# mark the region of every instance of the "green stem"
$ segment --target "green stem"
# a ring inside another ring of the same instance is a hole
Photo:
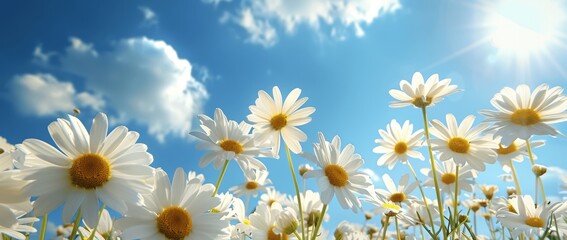
[[[444,220],[444,209],[443,204],[440,193],[441,189],[440,189],[437,177],[435,162],[433,155],[432,147],[430,143],[430,136],[427,117],[426,106],[421,106],[423,118],[425,134],[427,142],[430,160],[435,188],[436,195],[439,209],[440,218],[441,226],[441,230],[443,234],[444,239],[447,239],[447,234],[445,230],[446,229]]]
[[[531,147],[531,145],[528,138],[528,140],[526,140],[526,144],[528,152],[529,157],[533,167],[534,164],[535,166],[535,163]],[[542,194],[542,198],[544,203],[547,202],[544,189],[543,182],[541,181],[539,181]]]
[[[420,182],[417,177],[416,173],[413,168],[410,162],[408,161],[407,160],[407,164],[414,177],[415,181],[419,182],[418,186],[427,211],[429,219],[430,219],[431,228],[432,232],[435,232],[435,226],[430,208],[428,202],[427,204],[427,199],[424,192]]]
[[[45,238],[46,231],[47,227],[48,218],[48,214],[45,214],[43,217],[42,222],[42,226],[39,238],[40,240],[44,240]]]
[[[390,216],[386,215],[386,220],[383,228],[383,232],[381,240],[382,239],[386,239],[386,234],[389,222],[389,220]]]
[[[538,205],[538,186],[539,180],[538,182],[539,177],[536,176],[535,183],[535,204],[537,208]]]
[[[305,228],[302,205],[301,198],[301,193],[299,189],[293,164],[289,148],[288,147],[286,143],[285,147],[289,165],[296,193],[299,210],[299,215],[301,222],[302,238],[300,239],[305,239]]]
[[[324,204],[322,209],[321,216],[319,219],[320,220],[316,222],[316,226],[313,232],[312,237],[311,239],[314,240],[316,239],[318,232],[322,223],[327,210],[327,204]]]
[[[75,239],[75,236],[79,227],[81,218],[82,216],[82,210],[83,209],[79,208],[74,222],[72,231],[69,237],[69,239]]]
[[[97,228],[98,228],[98,224],[99,225],[103,210],[105,209],[105,205],[104,203],[99,211],[97,223],[95,225],[93,229],[91,229],[91,234],[88,239],[89,240],[93,240],[95,236]]]
[[[226,172],[228,165],[230,161],[227,159],[224,164],[218,179],[216,185],[215,184],[215,189],[212,195],[212,197],[215,197],[218,192],[220,185]]]
[[[296,231],[295,230],[293,234],[298,238],[296,239],[302,239],[298,233],[297,230]]]
[[[423,240],[425,240],[424,232],[423,231],[423,226],[422,228],[420,224],[419,230],[420,228],[420,232],[421,238]]]
[[[458,208],[458,198],[459,192],[458,194],[459,188],[458,190],[459,176],[459,169],[460,167],[457,163],[456,169],[456,173],[455,190],[453,204],[453,222],[451,226],[456,226],[459,222],[459,216],[457,208]],[[456,231],[453,231],[453,235],[452,236],[454,240],[454,232]]]
[[[510,160],[510,167],[513,175],[514,183],[515,181],[516,192],[518,196],[522,195],[521,189],[517,175],[515,168],[513,164],[512,160]]]
[[[395,217],[395,223],[397,238],[398,240],[402,239],[400,237],[399,225],[397,215]]]

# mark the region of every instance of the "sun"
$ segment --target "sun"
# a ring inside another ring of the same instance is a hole
[[[561,1],[557,0],[505,0],[503,1],[491,2],[490,11],[488,16],[486,25],[489,26],[489,37],[493,46],[498,49],[511,54],[527,56],[540,53],[550,44],[558,42],[561,37],[561,26],[565,19],[565,14],[561,6]]]

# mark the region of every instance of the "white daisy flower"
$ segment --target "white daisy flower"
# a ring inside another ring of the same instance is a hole
[[[39,221],[39,219],[34,217],[23,217],[28,213],[26,212],[12,209],[5,205],[0,204],[0,236],[7,236],[11,238],[21,240],[26,239],[26,236],[22,233],[33,233],[37,230],[29,224]]]
[[[249,219],[246,213],[245,208],[243,201],[239,198],[235,198],[233,202],[233,214],[232,212],[233,219],[238,221],[238,222],[235,226],[241,237],[243,233],[244,234],[250,237],[253,228]]]
[[[302,89],[297,88],[293,89],[286,98],[284,102],[279,88],[276,85],[273,89],[273,98],[264,91],[260,90],[254,105],[249,107],[251,114],[247,116],[248,120],[254,123],[254,127],[259,143],[270,139],[272,146],[272,155],[278,159],[280,147],[280,133],[284,141],[291,151],[297,154],[303,151],[300,143],[307,140],[306,134],[297,128],[311,121],[310,115],[316,110],[312,107],[299,108],[309,99],[305,97],[298,99]]]
[[[455,184],[458,178],[458,185],[459,191],[463,190],[469,192],[473,192],[475,183],[474,179],[477,175],[476,171],[471,168],[468,164],[459,167],[458,177],[457,175],[456,170],[457,164],[451,161],[445,161],[441,166],[436,160],[436,175],[438,179],[439,188],[443,192],[451,194],[455,192]],[[431,169],[425,168],[421,169],[421,173],[428,177],[423,183],[424,186],[433,187],[435,186]]]
[[[234,197],[231,193],[227,192],[226,193],[222,193],[217,195],[221,200],[221,201],[218,205],[211,209],[212,214],[213,213],[217,213],[222,215],[224,216],[220,219],[227,219],[229,218],[232,211],[231,207],[235,198]]]
[[[494,124],[489,128],[495,131],[495,135],[502,137],[503,144],[508,145],[512,143],[516,138],[527,140],[533,135],[550,135],[554,136],[561,133],[550,125],[552,124],[567,121],[567,97],[562,95],[563,89],[560,87],[549,88],[547,84],[542,84],[535,88],[532,92],[528,86],[523,84],[518,86],[515,90],[508,87],[504,88],[492,98],[491,103],[498,111],[488,110],[479,111],[488,118],[483,121]]]
[[[45,142],[35,139],[26,139],[22,145],[30,154],[32,158],[26,160],[27,167],[22,172],[25,180],[31,180],[30,184],[26,186],[25,191],[31,195],[39,197],[34,201],[34,211],[37,216],[49,213],[64,203],[62,215],[64,222],[71,222],[73,216],[79,207],[82,211],[82,217],[89,226],[93,226],[97,223],[99,208],[99,199],[110,208],[122,213],[127,209],[126,202],[138,202],[138,193],[151,191],[153,185],[145,179],[152,178],[154,171],[149,165],[153,160],[153,156],[146,152],[147,148],[144,144],[136,144],[139,134],[120,126],[107,135],[108,121],[105,114],[100,113],[95,117],[89,134],[78,118],[69,115],[70,120],[59,119],[49,125],[48,129],[52,138],[63,153]]]
[[[361,207],[361,201],[353,194],[356,193],[367,195],[371,195],[373,184],[369,177],[365,174],[358,171],[360,167],[365,163],[359,154],[354,154],[355,148],[352,144],[348,144],[345,148],[341,150],[341,141],[339,136],[335,136],[331,142],[326,141],[323,134],[318,132],[320,143],[313,143],[315,155],[307,154],[301,154],[306,158],[318,165],[321,169],[311,171],[305,174],[305,178],[317,178],[318,187],[321,191],[321,199],[324,204],[329,204],[335,194],[337,199],[343,209],[351,208],[356,213]]]
[[[407,217],[399,219],[405,224],[412,226],[421,226],[419,225],[432,226],[431,219],[429,218],[429,214],[427,210],[427,206],[422,202],[416,201],[409,204],[406,208],[405,215]],[[440,224],[439,218],[439,214],[437,205],[431,204],[431,202],[429,207],[433,220],[433,224],[438,225]]]
[[[422,145],[423,130],[421,129],[413,133],[413,124],[410,124],[409,121],[405,121],[402,127],[396,120],[392,120],[390,124],[387,125],[387,131],[380,129],[379,133],[382,139],[376,139],[375,142],[379,145],[373,149],[373,153],[383,154],[377,161],[377,166],[382,166],[387,164],[390,171],[395,165],[399,161],[405,164],[409,157],[424,160],[424,156],[419,152],[415,150]]]
[[[512,230],[511,235],[515,238],[521,234],[526,234],[528,237],[536,235],[537,236],[544,231],[552,215],[558,212],[563,212],[567,206],[564,203],[560,204],[556,203],[550,204],[543,204],[536,206],[531,196],[527,195],[522,196],[517,196],[517,201],[510,201],[511,206],[512,205],[516,212],[512,212],[505,208],[500,208],[497,213],[496,216],[504,226]]]
[[[246,181],[242,184],[236,186],[230,187],[229,191],[233,192],[235,196],[239,197],[244,195],[248,196],[252,196],[256,197],[260,192],[266,192],[268,187],[267,185],[272,183],[268,177],[269,171],[258,170],[250,168],[246,168],[248,169],[244,169],[244,174]]]
[[[313,170],[314,169],[311,165],[307,164],[300,164],[298,168],[299,175],[303,177],[305,173],[306,173]]]
[[[493,141],[485,136],[479,134],[486,129],[487,125],[480,125],[472,128],[475,117],[472,115],[467,116],[459,126],[453,114],[446,114],[447,128],[443,123],[438,120],[432,120],[431,134],[439,139],[430,139],[432,149],[439,152],[439,160],[443,161],[447,161],[451,160],[461,165],[467,163],[474,169],[480,171],[485,171],[485,163],[494,163],[497,155],[494,150],[498,147]]]
[[[213,119],[205,115],[198,115],[201,123],[200,126],[204,132],[191,132],[190,134],[202,141],[196,147],[201,150],[208,150],[209,152],[202,157],[199,163],[200,168],[204,167],[213,162],[215,169],[219,169],[226,160],[234,159],[243,170],[247,164],[256,168],[264,170],[266,169],[265,165],[256,158],[257,156],[266,155],[270,152],[257,146],[256,142],[250,133],[251,129],[250,125],[244,122],[238,123],[231,120],[229,121],[221,109],[216,108]]]
[[[15,150],[15,148],[12,144],[8,143],[6,139],[0,136],[0,171],[3,171],[8,169],[12,169],[14,168],[13,157],[12,155]]]
[[[518,162],[522,162],[525,156],[528,156],[527,145],[525,140],[517,139],[513,141],[510,145],[503,145],[500,141],[500,137],[497,137],[495,140],[496,143],[498,143],[498,148],[496,149],[497,157],[498,162],[501,164],[503,170],[508,174],[511,170],[510,162],[513,161]],[[544,146],[545,142],[544,140],[540,140],[534,141],[530,140],[530,146],[533,148]],[[534,154],[534,158],[537,158]]]
[[[267,192],[261,195],[260,198],[259,203],[268,204],[266,205],[271,206],[274,202],[278,202],[282,205],[289,205],[286,201],[286,194],[283,194],[278,191],[273,187],[267,187]]]
[[[250,222],[253,227],[251,235],[252,239],[259,240],[286,239],[295,239],[295,236],[282,233],[275,233],[276,225],[276,221],[283,209],[279,203],[274,203],[271,207],[264,204],[258,205],[255,212],[250,215]]]
[[[410,193],[418,186],[419,182],[414,182],[408,185],[409,181],[409,174],[405,174],[400,178],[399,185],[396,185],[392,179],[388,174],[384,174],[382,177],[384,183],[386,187],[386,190],[382,189],[375,189],[376,193],[389,200],[395,203],[401,204],[402,202],[408,204],[413,201],[418,199]]]
[[[320,198],[320,194],[318,192],[314,192],[308,189],[305,193],[300,193],[302,201],[302,207],[305,224],[308,227],[314,226],[318,222],[321,217],[322,210],[323,204]],[[297,196],[293,196],[293,198],[290,196],[287,201],[292,208],[297,212],[300,212],[297,204]],[[323,221],[328,221],[330,217],[327,212],[323,217]]]
[[[400,90],[393,89],[389,91],[390,95],[398,101],[391,102],[390,107],[395,108],[399,108],[413,105],[418,108],[432,106],[441,101],[444,97],[449,95],[458,91],[456,85],[450,85],[452,79],[444,79],[439,81],[439,74],[434,74],[429,77],[425,83],[422,74],[416,71],[413,75],[411,84],[405,80],[400,81]]]
[[[107,209],[103,209],[95,232],[94,239],[99,240],[118,239],[118,233],[113,227],[113,221]],[[85,239],[90,237],[92,233],[92,228],[85,223],[84,222],[85,227],[81,226],[79,230]]]
[[[276,219],[275,230],[274,228],[274,233],[278,234],[282,234],[291,235],[298,229],[299,223],[296,211],[292,208],[288,207],[281,212]]]
[[[171,185],[166,173],[159,168],[156,172],[156,188],[152,193],[143,195],[144,205],[136,205],[130,206],[124,217],[116,221],[116,228],[122,231],[121,238],[126,239],[218,239],[228,239],[230,235],[228,220],[221,220],[222,215],[213,213],[209,211],[220,203],[220,198],[211,196],[215,187],[211,184],[202,185],[197,178],[188,182],[184,170],[179,167],[175,172]]]

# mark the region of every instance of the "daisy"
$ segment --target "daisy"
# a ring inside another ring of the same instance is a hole
[[[508,87],[504,88],[492,98],[491,103],[498,111],[488,110],[479,111],[488,118],[483,121],[494,124],[489,128],[495,131],[495,135],[502,137],[503,144],[508,145],[512,143],[516,138],[527,140],[533,135],[550,135],[554,136],[561,133],[550,125],[552,124],[567,121],[567,97],[562,95],[563,89],[560,87],[549,88],[547,84],[542,84],[535,88],[532,92],[528,86],[523,84],[518,86],[515,90]]]
[[[286,202],[286,194],[279,193],[275,188],[271,187],[267,187],[267,192],[261,195],[260,198],[259,202],[267,205],[270,206],[275,202],[277,202],[283,205],[288,205]]]
[[[117,239],[118,235],[113,226],[113,221],[107,209],[103,209],[98,224],[95,231],[94,239],[99,240],[113,239]],[[90,237],[92,233],[92,228],[84,223],[85,227],[80,227],[79,229],[82,235],[85,239]]]
[[[410,157],[419,159],[423,161],[424,157],[421,153],[415,150],[416,149],[421,146],[423,134],[423,130],[421,129],[413,133],[413,124],[411,124],[407,121],[405,121],[402,127],[396,120],[392,120],[390,124],[387,125],[387,131],[380,129],[379,133],[382,139],[376,139],[375,142],[379,145],[373,149],[373,153],[383,154],[377,161],[377,166],[382,166],[387,164],[390,171],[394,166],[399,161],[405,164],[408,160],[408,156]]]
[[[224,216],[220,219],[226,219],[230,217],[229,215],[232,211],[231,207],[233,202],[235,198],[234,199],[233,195],[228,192],[226,193],[222,193],[217,195],[221,200],[221,201],[218,205],[211,209],[211,212],[216,213],[223,215]]]
[[[7,236],[16,239],[20,240],[27,239],[23,233],[33,233],[37,230],[29,224],[39,221],[39,219],[34,217],[25,217],[28,212],[16,210],[10,208],[5,205],[0,204],[0,236]]]
[[[243,184],[236,186],[230,187],[229,191],[233,192],[235,196],[239,197],[245,195],[248,197],[252,196],[256,197],[259,192],[266,192],[268,187],[266,185],[273,183],[268,178],[269,171],[258,170],[250,168],[244,170],[245,179],[247,180]]]
[[[249,107],[251,114],[247,116],[248,120],[254,123],[254,127],[259,143],[270,139],[272,146],[272,155],[278,159],[280,146],[280,133],[284,141],[291,151],[297,154],[303,151],[300,143],[307,140],[306,134],[297,128],[311,121],[310,115],[316,110],[312,107],[299,108],[309,99],[305,97],[298,99],[302,89],[297,88],[293,89],[286,98],[284,102],[279,88],[276,85],[273,89],[273,98],[262,90],[258,92],[258,97],[253,105]]]
[[[297,230],[299,223],[296,211],[291,208],[288,207],[281,212],[276,219],[276,223],[274,231],[274,233],[279,234],[284,234],[289,235],[293,234]]]
[[[494,185],[483,185],[485,184],[481,185],[480,184],[479,188],[483,193],[485,195],[486,199],[490,201],[493,197],[496,192],[498,192],[498,186]]]
[[[250,222],[253,227],[251,235],[252,235],[252,239],[259,240],[286,239],[290,239],[295,236],[282,233],[275,233],[276,225],[276,221],[283,210],[282,206],[278,203],[274,203],[271,207],[264,204],[258,205],[255,212],[250,215]]]
[[[381,189],[375,189],[376,193],[389,200],[395,203],[401,204],[403,202],[408,205],[411,201],[418,200],[415,196],[410,195],[413,190],[418,186],[419,182],[414,182],[408,185],[409,179],[409,175],[407,174],[403,175],[400,180],[398,187],[394,182],[388,174],[383,174],[382,178],[387,190]]]
[[[507,145],[502,144],[499,136],[495,140],[498,144],[498,148],[496,149],[497,157],[498,162],[501,164],[503,170],[508,173],[511,171],[511,161],[519,162],[523,161],[525,156],[529,156],[528,154],[526,141],[519,139],[514,140],[511,144]],[[540,147],[544,145],[546,141],[542,140],[532,141],[530,139],[530,146],[533,148]],[[536,158],[535,154],[533,158]]]
[[[321,201],[319,192],[315,192],[308,190],[304,193],[300,193],[302,201],[302,207],[305,224],[308,227],[314,226],[321,218],[323,204]],[[297,212],[300,212],[297,204],[297,196],[293,196],[293,198],[290,197],[287,201],[292,208]],[[330,216],[326,213],[323,217],[323,221],[328,221]]]
[[[201,141],[196,147],[201,150],[208,150],[209,152],[202,157],[199,163],[200,168],[204,167],[213,162],[215,169],[219,169],[225,161],[234,159],[243,170],[247,164],[256,168],[264,170],[266,169],[265,165],[256,158],[257,156],[266,155],[268,152],[262,148],[258,147],[254,139],[250,133],[251,129],[250,125],[244,122],[238,123],[231,120],[229,121],[221,109],[216,108],[213,119],[205,115],[198,115],[201,123],[200,127],[205,132],[191,132],[190,134],[196,137]]]
[[[446,114],[447,127],[438,120],[432,120],[431,134],[439,139],[430,139],[433,150],[440,152],[439,157],[440,161],[446,161],[451,160],[461,165],[467,163],[474,169],[480,171],[485,171],[485,163],[494,163],[496,160],[496,154],[494,150],[498,147],[490,139],[485,136],[479,135],[482,131],[486,129],[487,125],[482,125],[472,128],[475,117],[472,115],[467,116],[458,126],[455,117],[451,114]]]
[[[107,135],[108,121],[105,114],[99,113],[94,120],[89,134],[78,118],[69,115],[70,120],[59,119],[49,125],[48,129],[53,139],[62,152],[41,140],[33,139],[26,139],[22,145],[30,153],[31,158],[26,160],[27,167],[22,172],[25,180],[31,180],[30,184],[26,186],[25,191],[31,195],[39,197],[34,201],[34,211],[36,215],[46,214],[56,209],[59,205],[64,204],[62,216],[64,222],[70,222],[73,215],[81,207],[83,220],[90,226],[94,226],[97,222],[99,209],[99,199],[110,208],[122,213],[127,209],[126,202],[138,202],[138,192],[147,192],[153,188],[150,182],[145,181],[153,176],[154,169],[148,165],[153,161],[153,156],[146,152],[147,148],[144,144],[136,144],[139,134],[121,125]]]
[[[400,90],[393,89],[389,91],[390,95],[398,101],[391,102],[390,107],[395,108],[399,108],[413,105],[418,108],[433,106],[447,96],[458,91],[456,85],[450,85],[452,79],[444,79],[439,81],[439,74],[434,74],[429,77],[425,83],[422,74],[418,72],[413,74],[411,85],[407,80],[400,81]]]
[[[355,148],[352,144],[349,144],[341,151],[341,141],[339,136],[335,136],[331,142],[326,141],[323,134],[318,132],[320,143],[313,143],[315,155],[307,154],[303,154],[304,157],[321,167],[321,169],[315,170],[308,172],[304,175],[307,178],[317,178],[318,187],[321,191],[321,199],[324,204],[329,204],[335,194],[337,195],[337,199],[343,209],[351,208],[356,213],[361,207],[361,201],[352,193],[357,193],[365,195],[371,195],[371,190],[373,186],[372,182],[367,175],[357,170],[365,163],[359,154],[354,154]]]
[[[129,208],[124,217],[116,221],[116,227],[123,232],[121,237],[126,239],[228,239],[230,234],[229,229],[229,222],[221,219],[222,215],[213,213],[209,211],[220,203],[220,198],[211,196],[215,187],[211,184],[202,185],[197,178],[188,182],[184,170],[179,167],[175,172],[171,185],[166,173],[162,170],[158,169],[155,176],[156,188],[152,193],[142,195],[144,205],[134,205]]]
[[[565,211],[567,205],[555,203],[551,204],[542,204],[537,206],[537,207],[530,195],[526,195],[522,196],[518,196],[516,201],[510,201],[510,203],[516,212],[512,212],[505,208],[500,208],[497,213],[497,218],[501,221],[502,225],[512,230],[511,233],[514,238],[523,233],[529,236],[538,235],[545,230],[552,215]]]
[[[412,226],[419,226],[423,225],[428,226],[432,226],[431,219],[429,218],[429,214],[427,210],[427,206],[424,203],[416,201],[409,204],[406,208],[405,214],[406,218],[402,218],[400,219],[404,224]],[[438,209],[436,205],[430,204],[429,208],[433,219],[433,224],[438,225],[440,224],[439,220],[439,214]]]
[[[250,221],[247,216],[245,208],[243,201],[239,198],[234,198],[233,205],[232,204],[233,209],[232,218],[233,219],[239,222],[235,225],[236,229],[240,236],[243,234],[250,236],[253,228]]]
[[[435,161],[439,187],[441,191],[449,194],[455,192],[455,184],[458,178],[458,183],[459,193],[461,189],[468,192],[473,192],[475,183],[474,178],[476,178],[477,174],[468,164],[459,167],[458,177],[456,171],[457,164],[451,161],[447,161],[440,165]],[[423,182],[424,186],[434,187],[435,186],[431,169],[425,168],[421,169],[421,173],[429,177]]]

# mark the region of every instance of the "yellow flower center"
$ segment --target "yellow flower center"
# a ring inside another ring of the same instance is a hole
[[[408,146],[405,142],[399,142],[395,145],[394,149],[397,154],[403,154],[407,152]]]
[[[539,115],[535,110],[531,109],[519,109],[514,112],[510,117],[510,121],[515,124],[525,126],[527,126],[539,123],[541,121],[541,117]]]
[[[448,142],[448,146],[453,152],[460,153],[467,153],[469,150],[470,146],[469,141],[461,137],[452,137]]]
[[[276,227],[273,227],[269,229],[267,233],[267,240],[288,240],[288,235],[284,234],[275,234],[273,231],[273,229]]]
[[[425,107],[430,105],[432,100],[432,97],[426,97],[424,102],[423,97],[416,97],[412,102],[413,105],[419,108]]]
[[[537,217],[529,217],[525,220],[525,224],[532,227],[539,228],[543,228],[544,226],[544,222],[541,218]]]
[[[157,225],[159,232],[165,235],[169,239],[181,239],[187,236],[191,233],[192,229],[192,219],[189,213],[184,209],[176,206],[172,206],[164,209],[157,217]]]
[[[441,176],[441,181],[446,184],[448,185],[456,182],[456,175],[453,173],[446,173]]]
[[[342,187],[346,186],[349,178],[348,174],[343,167],[340,166],[335,164],[330,164],[332,165],[327,165],[324,170],[326,175],[329,180],[330,184],[336,187]]]
[[[406,195],[404,193],[400,192],[399,193],[395,193],[390,196],[389,200],[393,202],[404,202],[402,201],[406,200]]]
[[[275,130],[279,130],[286,126],[287,124],[287,116],[283,114],[280,113],[280,114],[274,116],[270,119],[270,123],[273,129]]]
[[[246,219],[244,219],[243,222],[245,225],[251,225],[251,224],[250,220]]]
[[[71,168],[69,169],[69,173],[71,180],[72,184],[78,187],[86,189],[92,189],[103,186],[107,182],[111,179],[111,168],[109,163],[104,157],[94,153],[87,153],[80,156],[73,160]]]
[[[268,201],[269,206],[271,207],[273,203],[277,202],[275,201],[277,200],[271,199]]]
[[[213,208],[209,211],[212,213],[220,213],[221,211],[221,210],[217,208]]]
[[[254,190],[258,188],[259,186],[259,184],[257,182],[253,181],[248,181],[245,186],[246,189],[249,190]]]
[[[500,155],[505,155],[513,153],[517,151],[518,150],[517,146],[513,143],[506,147],[505,148],[500,144],[499,143],[499,148],[497,149],[497,153]]]
[[[224,140],[218,145],[225,151],[231,151],[237,154],[241,153],[243,151],[243,147],[239,142],[232,140]]]

